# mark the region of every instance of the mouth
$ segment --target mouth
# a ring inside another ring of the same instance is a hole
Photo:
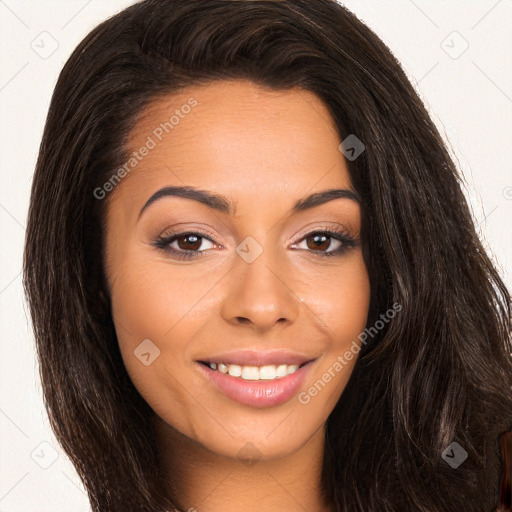
[[[289,364],[267,365],[260,366],[252,365],[243,365],[224,363],[219,363],[204,361],[197,361],[201,364],[214,371],[233,377],[242,379],[248,381],[272,381],[280,379],[293,374],[306,365],[314,360],[310,360],[300,364]]]
[[[218,391],[235,402],[255,408],[273,407],[287,402],[297,394],[311,371],[316,358],[299,364],[287,364],[256,366],[231,364],[207,361],[196,361],[196,366],[209,383]]]

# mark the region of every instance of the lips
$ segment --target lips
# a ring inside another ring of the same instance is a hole
[[[252,350],[234,351],[198,359],[196,365],[200,372],[215,389],[230,399],[242,404],[257,408],[271,407],[285,403],[298,393],[312,369],[315,358],[284,350],[278,350],[262,352]],[[286,365],[293,372],[271,380],[249,380],[243,378],[243,369],[249,367],[253,372],[255,367],[269,367],[274,366],[278,367]],[[223,373],[217,369],[219,365],[241,366],[242,377]]]

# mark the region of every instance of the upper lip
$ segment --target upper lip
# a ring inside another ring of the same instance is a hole
[[[247,350],[240,350],[220,353],[213,356],[209,356],[197,360],[206,363],[217,363],[234,364],[242,366],[260,366],[269,365],[294,364],[299,365],[316,359],[311,357],[284,349],[265,351]]]

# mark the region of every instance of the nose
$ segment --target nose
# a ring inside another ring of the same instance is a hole
[[[284,270],[284,265],[277,265],[277,258],[272,258],[268,251],[264,251],[255,261],[248,263],[240,258],[235,262],[236,268],[229,274],[228,289],[221,308],[221,314],[228,323],[235,325],[247,324],[255,330],[263,332],[269,330],[277,324],[290,324],[296,321],[299,312],[300,300],[293,289],[293,282]]]

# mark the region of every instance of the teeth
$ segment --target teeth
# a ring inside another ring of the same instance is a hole
[[[274,380],[294,373],[299,367],[299,365],[288,365],[284,364],[280,365],[270,365],[258,367],[256,366],[242,366],[234,364],[214,363],[207,363],[212,369],[231,376],[253,381],[262,380]]]
[[[276,369],[276,376],[278,377],[282,377],[286,375],[287,373],[287,365],[278,365]]]
[[[242,367],[238,365],[229,365],[228,367],[228,371],[229,375],[236,377],[240,377],[242,372]]]
[[[274,366],[264,366],[259,369],[259,373],[260,379],[265,380],[272,380],[276,378],[276,367]]]
[[[258,367],[254,367],[244,366],[241,371],[241,375],[243,379],[248,380],[259,380],[260,376]]]

